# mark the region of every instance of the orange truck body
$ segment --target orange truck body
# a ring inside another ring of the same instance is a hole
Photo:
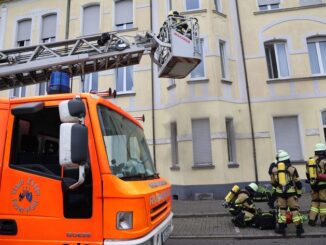
[[[14,139],[15,116],[11,113],[11,109],[23,104],[43,102],[45,108],[56,108],[61,101],[73,99],[76,95],[70,94],[59,94],[34,97],[30,97],[15,99],[0,99],[0,106],[0,244],[30,245],[41,244],[109,244],[163,244],[172,231],[171,188],[170,184],[159,176],[150,179],[130,180],[124,180],[113,174],[109,164],[98,115],[98,108],[99,104],[114,111],[138,127],[143,127],[133,117],[107,100],[92,94],[79,94],[85,105],[86,109],[85,124],[88,129],[88,139],[89,163],[91,170],[91,198],[87,201],[91,203],[90,215],[86,217],[64,217],[64,198],[62,187],[63,169],[59,177],[53,177],[46,174],[41,174],[37,171],[26,171],[12,165],[13,148],[15,148]],[[117,228],[117,212],[132,212],[132,228],[123,230]],[[51,124],[44,115],[44,124]],[[36,130],[41,133],[41,128]]]

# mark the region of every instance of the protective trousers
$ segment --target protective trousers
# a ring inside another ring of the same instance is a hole
[[[286,223],[286,215],[288,208],[292,213],[292,217],[293,223],[295,223],[297,225],[301,224],[303,222],[302,217],[299,211],[299,206],[298,199],[296,196],[292,196],[287,198],[278,197],[277,201],[278,213],[278,222],[279,224],[283,224]]]
[[[320,218],[321,222],[325,222],[326,220],[326,189],[321,189],[323,190],[316,191],[312,191],[311,196],[312,200],[309,215],[309,220],[316,220],[317,218],[318,213],[320,214]]]

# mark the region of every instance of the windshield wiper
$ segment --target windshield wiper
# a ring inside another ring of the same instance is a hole
[[[124,176],[120,177],[121,179],[126,180],[142,180],[153,179],[158,177],[158,174],[149,175],[143,174],[135,174],[137,175]]]

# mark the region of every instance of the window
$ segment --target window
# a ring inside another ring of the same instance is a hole
[[[170,126],[171,128],[171,152],[172,164],[173,166],[178,165],[178,150],[177,133],[177,126],[176,122],[172,122]]]
[[[10,163],[10,166],[19,169],[23,171],[30,172],[34,174],[57,177],[61,177],[61,167],[59,163],[59,135],[60,121],[58,107],[53,107],[49,108],[45,108],[42,110],[31,115],[30,113],[24,114],[20,114],[15,117],[13,141],[12,144],[12,151]]]
[[[91,5],[83,8],[83,35],[90,35],[95,34],[99,32],[100,8],[100,5]],[[98,90],[98,74],[99,73],[95,72],[90,74],[85,75],[82,86],[82,91],[85,92],[90,92],[91,90],[96,91]]]
[[[300,0],[300,5],[302,6],[313,5],[318,4],[322,4],[322,0]]]
[[[193,149],[194,165],[212,165],[211,141],[210,126],[209,119],[195,119],[193,120],[192,121],[192,131]]]
[[[186,6],[186,10],[195,10],[200,9],[200,4],[199,0],[185,0],[186,2],[185,1]]]
[[[84,6],[83,13],[83,18],[82,35],[90,35],[95,34],[99,32],[99,28],[100,12],[100,6],[98,5],[93,5],[85,7]]]
[[[46,94],[47,82],[43,82],[39,84],[38,93],[38,95],[45,95]]]
[[[56,29],[57,15],[55,14],[51,14],[49,15],[43,16],[42,21],[42,30],[41,39],[43,43],[54,42],[55,42],[56,38]]]
[[[323,111],[322,114],[322,120],[323,126],[324,138],[326,141],[326,111]]]
[[[280,7],[280,0],[258,0],[258,1],[259,10],[263,11],[266,10],[270,10],[279,9]]]
[[[214,0],[215,8],[216,12],[222,12],[221,0]]]
[[[227,143],[228,155],[228,159],[229,163],[235,163],[236,161],[236,157],[235,140],[235,135],[234,130],[233,119],[229,118],[227,118],[225,122],[226,122],[226,129]]]
[[[25,97],[26,93],[26,87],[24,86],[22,87],[17,87],[13,89],[13,97]]]
[[[276,78],[288,77],[289,75],[288,61],[287,60],[286,42],[275,42],[271,43],[265,43],[265,50],[268,69],[269,78],[273,79]]]
[[[312,74],[326,74],[326,37],[316,37],[312,38],[308,38],[307,41],[309,55],[310,63]]]
[[[204,56],[203,51],[204,39],[202,38],[200,39],[199,50],[201,54],[201,60],[203,60],[199,64],[191,73],[191,78],[194,79],[199,78],[203,78],[205,77],[204,62]]]
[[[85,75],[83,86],[83,92],[98,91],[98,73],[93,73]]]
[[[26,20],[19,21],[18,24],[17,41],[17,47],[21,47],[30,45],[31,31],[31,19],[24,19]]]
[[[131,0],[117,0],[119,1],[115,1],[115,26],[117,30],[120,30],[133,28],[133,1]]]
[[[117,92],[125,92],[132,91],[133,89],[133,66],[129,66],[125,67],[117,68],[116,73],[116,88]]]
[[[220,40],[219,43],[220,56],[221,72],[222,78],[226,78],[227,76],[226,64],[226,60],[225,47],[226,45],[224,41]]]
[[[303,160],[303,156],[301,146],[300,133],[299,128],[298,117],[296,116],[288,116],[284,117],[274,117],[273,119],[275,136],[276,144],[276,150],[280,149],[284,150],[288,152],[292,161],[296,161]]]

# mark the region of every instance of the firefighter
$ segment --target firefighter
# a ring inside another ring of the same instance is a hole
[[[245,188],[240,190],[230,205],[230,207],[229,212],[234,216],[235,216],[232,220],[235,226],[242,227],[250,226],[252,225],[254,220],[253,220],[256,213],[256,208],[254,203],[253,202],[253,197],[255,193],[258,189],[258,187],[256,183],[250,183],[250,184],[245,187]]]
[[[308,224],[311,226],[315,226],[318,218],[318,214],[320,215],[321,225],[322,227],[326,227],[326,179],[319,177],[326,174],[326,145],[323,143],[317,143],[315,146],[315,156],[310,158],[307,162],[306,167],[306,171],[307,179],[311,187],[311,205],[309,215],[309,219]]]
[[[302,193],[302,184],[299,178],[298,172],[295,167],[291,165],[290,157],[286,151],[279,151],[278,156],[277,165],[272,169],[271,184],[275,187],[276,191],[278,213],[277,218],[278,228],[274,231],[285,236],[286,234],[285,227],[286,229],[286,217],[288,209],[292,214],[292,220],[296,227],[296,233],[297,237],[301,237],[302,233],[304,233],[303,224],[302,226],[303,221],[302,217],[299,211],[300,210],[298,200]]]
[[[173,11],[171,10],[168,15],[168,18],[171,19],[173,24],[176,24],[176,31],[183,35],[188,34],[189,30],[188,29],[188,25],[186,21],[185,22],[185,17],[180,15],[178,11]],[[188,35],[187,36],[188,38]]]

